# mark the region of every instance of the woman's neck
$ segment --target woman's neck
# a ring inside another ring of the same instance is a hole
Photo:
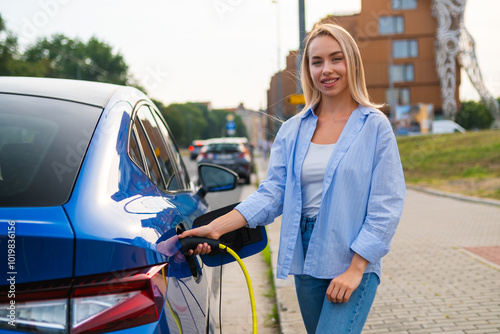
[[[348,98],[343,98],[322,96],[320,104],[315,112],[317,116],[326,116],[337,117],[348,116],[358,107],[358,103],[352,99],[350,94]]]

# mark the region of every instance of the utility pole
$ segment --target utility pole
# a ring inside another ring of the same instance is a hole
[[[283,106],[282,99],[283,101],[282,84],[282,75],[280,63],[281,58],[280,41],[280,11],[279,0],[274,0],[271,2],[277,5],[277,84],[278,88],[277,107],[278,108],[277,117],[279,119],[283,119]]]
[[[306,35],[305,24],[305,0],[298,0],[299,4],[299,47],[301,51],[303,48],[303,43],[305,39]]]
[[[394,132],[397,136],[396,109],[396,102],[394,85],[394,81],[393,74],[394,76],[393,61],[393,54],[394,50],[393,49],[392,33],[388,35],[389,53],[389,79],[390,101],[390,117]]]
[[[303,55],[304,47],[303,43],[304,43],[306,37],[305,20],[305,0],[298,0],[299,18],[299,47],[297,55],[296,67],[297,71],[297,94],[303,94],[301,85],[300,74],[300,68]],[[297,104],[297,111],[301,111],[301,106]]]

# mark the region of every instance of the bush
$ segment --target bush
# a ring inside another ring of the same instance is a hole
[[[455,116],[455,121],[463,127],[468,130],[481,129],[489,129],[494,121],[494,118],[484,104],[478,102],[472,101],[466,101],[462,103],[460,112]]]

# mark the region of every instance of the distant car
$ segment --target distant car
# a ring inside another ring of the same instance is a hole
[[[190,159],[192,160],[196,160],[200,151],[204,144],[204,141],[202,140],[196,140],[192,142],[188,149],[190,153]]]
[[[414,126],[410,128],[406,127],[399,127],[397,130],[397,136],[417,136],[434,134],[459,133],[464,133],[467,131],[463,127],[456,123],[450,120],[436,120],[431,122],[431,131],[426,133],[420,132],[419,126]]]
[[[248,148],[246,147],[245,142],[242,138],[229,138],[218,138],[210,139],[206,141],[198,156],[197,161],[198,164],[205,163],[210,163],[226,167],[237,173],[240,178],[244,179],[246,185],[251,183],[251,176],[253,169],[253,158]]]
[[[255,172],[254,171],[254,164],[255,166],[254,159],[254,147],[248,140],[248,138],[244,137],[231,137],[230,140],[235,142],[239,142],[243,143],[246,148],[247,148],[251,158],[251,173]]]
[[[214,333],[216,326],[213,310],[217,309],[214,290],[219,284],[217,270],[207,271],[199,261],[202,257],[185,256],[175,248],[177,234],[196,225],[196,220],[208,211],[208,204],[204,197],[207,192],[235,189],[237,178],[235,172],[213,165],[199,165],[199,186],[192,182],[166,122],[150,99],[135,88],[92,82],[56,79],[0,77],[0,250],[5,256],[5,267],[0,274],[0,333]],[[164,243],[172,242],[173,250],[158,250]]]
[[[450,120],[436,120],[432,122],[432,133],[435,134],[454,133],[456,132],[465,133],[466,131],[463,127],[458,124],[457,123]]]

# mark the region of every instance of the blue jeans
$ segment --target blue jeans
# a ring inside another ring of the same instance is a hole
[[[373,273],[365,273],[361,282],[357,289],[353,293],[347,303],[330,303],[326,297],[326,292],[331,280],[329,279],[319,279],[306,275],[295,275],[295,283],[298,300],[303,320],[308,334],[316,333],[321,334],[325,333],[346,334],[361,333],[367,318],[376,293],[379,282],[378,276]],[[302,217],[301,222],[301,229],[304,253],[306,254],[309,242],[314,226],[315,218],[306,217]]]

